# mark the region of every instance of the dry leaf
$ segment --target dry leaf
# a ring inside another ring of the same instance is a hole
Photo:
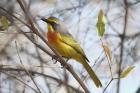
[[[111,52],[109,47],[106,45],[102,45],[104,49],[104,50],[108,57],[111,63],[112,57]]]

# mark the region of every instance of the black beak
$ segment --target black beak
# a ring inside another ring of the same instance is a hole
[[[50,23],[47,19],[43,18],[40,19],[45,22]]]

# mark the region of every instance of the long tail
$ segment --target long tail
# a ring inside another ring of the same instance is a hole
[[[84,67],[94,82],[97,87],[102,87],[102,86],[101,82],[97,76],[88,63],[84,60],[83,59],[82,63]]]

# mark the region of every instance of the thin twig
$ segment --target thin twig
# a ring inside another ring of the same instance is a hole
[[[105,93],[106,90],[111,83],[114,79],[112,78],[103,91],[103,93]]]
[[[55,81],[62,84],[65,84],[63,80],[62,82],[62,80],[52,76],[41,73],[36,71],[31,70],[27,70],[32,74],[42,76]],[[18,72],[16,71],[21,72],[25,72],[25,70],[21,68],[20,69],[18,68],[0,68],[0,71],[3,71],[1,72],[6,71],[15,71]],[[84,93],[82,91],[78,90],[72,86],[67,84],[67,86],[74,90],[75,91],[77,92],[75,93]]]
[[[23,84],[30,88],[37,93],[38,93],[38,91],[24,82],[24,81],[20,79],[15,75],[10,74],[5,72],[5,69],[4,71],[0,71],[3,73],[9,76],[14,78],[19,81]],[[0,69],[2,69],[1,67]],[[17,71],[18,71],[18,70],[17,69]]]
[[[123,60],[124,49],[123,51],[124,47],[124,41],[125,43],[124,39],[125,41],[126,30],[127,26],[128,14],[128,5],[127,0],[124,0],[124,7],[125,11],[124,18],[124,25],[123,32],[121,36],[121,40],[120,49],[120,57],[119,64],[118,73],[118,77],[120,77],[121,73],[121,69]],[[120,91],[120,78],[119,78],[117,84],[117,93],[121,92]]]
[[[30,73],[25,67],[19,54],[18,47],[16,41],[15,42],[17,52],[20,62],[23,67],[25,71],[29,76],[35,85],[39,92],[40,93],[41,93],[41,91],[36,83],[34,79]]]

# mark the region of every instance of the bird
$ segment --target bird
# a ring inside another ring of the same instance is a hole
[[[73,37],[69,32],[64,22],[57,18],[58,17],[51,16],[47,18],[41,18],[41,20],[45,22],[46,24],[47,22],[48,31],[46,35],[49,45],[53,47],[62,57],[70,59],[73,59],[82,64],[95,84],[97,88],[100,87],[102,87],[102,84],[100,80],[92,69],[88,63],[89,61],[80,45]]]

